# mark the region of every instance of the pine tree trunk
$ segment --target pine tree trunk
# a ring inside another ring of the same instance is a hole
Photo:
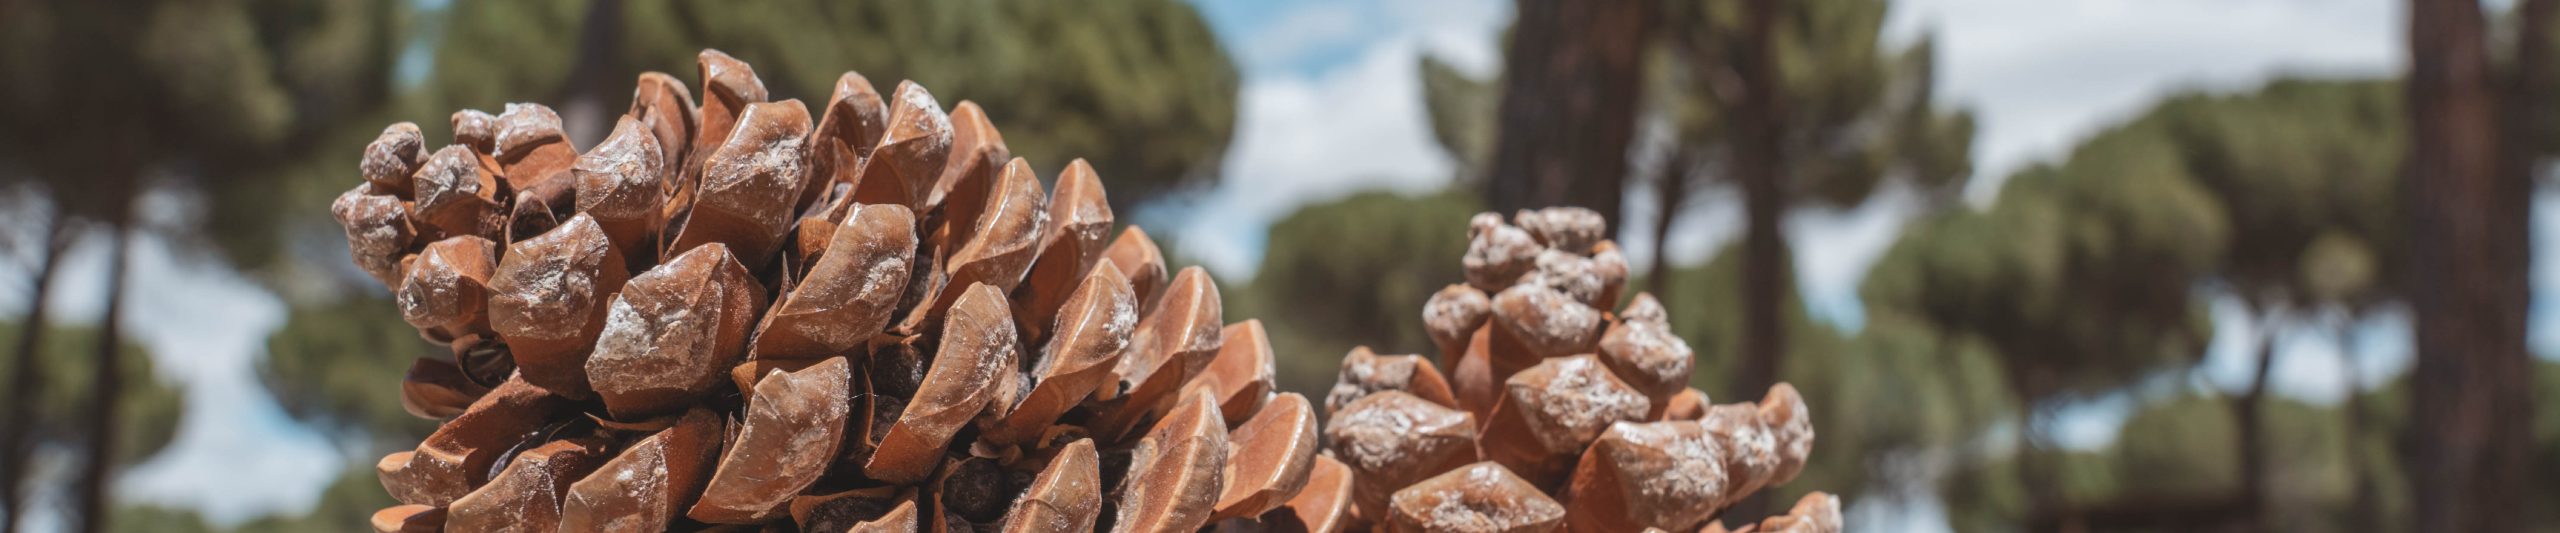
[[[2034,517],[2050,515],[2061,508],[2063,503],[2051,489],[2053,484],[2049,475],[2040,468],[2035,433],[2037,429],[2033,396],[2019,395],[2018,423],[2014,438],[2012,465],[2018,486],[2025,492],[2027,516]],[[2013,385],[2012,390],[2025,390]]]
[[[2269,469],[2265,452],[2264,423],[2267,384],[2270,379],[2277,324],[2273,313],[2260,313],[2260,335],[2250,385],[2235,403],[2236,445],[2240,460],[2242,481],[2237,504],[2242,511],[2240,519],[2243,531],[2265,531],[2268,525],[2264,505],[2267,501]]]
[[[1498,136],[1485,191],[1487,206],[1496,212],[1556,205],[1577,205],[1598,211],[1613,227],[1619,227],[1621,196],[1643,72],[1643,51],[1648,43],[1657,3],[1643,0],[1519,0],[1517,20],[1506,58],[1503,95],[1498,111]]]
[[[1785,346],[1782,299],[1787,292],[1790,277],[1784,268],[1786,248],[1780,226],[1786,203],[1783,188],[1784,163],[1778,138],[1782,136],[1779,85],[1772,41],[1779,0],[1749,0],[1747,33],[1738,43],[1735,66],[1745,89],[1735,117],[1734,171],[1743,193],[1746,223],[1741,274],[1744,327],[1741,350],[1741,367],[1736,370],[1733,395],[1753,398],[1777,379]]]
[[[1786,203],[1783,187],[1785,167],[1778,138],[1782,136],[1781,103],[1772,41],[1778,0],[1752,0],[1747,3],[1750,21],[1745,30],[1748,34],[1738,42],[1735,67],[1742,81],[1744,95],[1735,117],[1734,171],[1743,193],[1746,220],[1741,274],[1744,327],[1741,350],[1741,367],[1736,370],[1733,395],[1755,397],[1777,380],[1785,347],[1782,300],[1789,287],[1789,273],[1785,271],[1787,247],[1780,226]]]
[[[2517,532],[2526,484],[2530,420],[2529,362],[2523,345],[2527,296],[2529,172],[2501,154],[2502,144],[2498,90],[2493,84],[2484,20],[2475,0],[2413,0],[2410,27],[2411,61],[2406,91],[2411,135],[2407,203],[2409,291],[2415,318],[2416,362],[2412,380],[2412,444],[2409,470],[2419,532]]]
[[[1693,161],[1687,149],[1674,147],[1673,153],[1659,174],[1657,193],[1659,197],[1651,249],[1652,255],[1646,281],[1647,290],[1659,298],[1670,297],[1671,277],[1667,247],[1671,230],[1679,212],[1685,208],[1691,177],[1688,173]]]
[[[2367,460],[2367,445],[2366,428],[2371,427],[2367,420],[2362,373],[2351,353],[2341,349],[2338,353],[2341,360],[2346,385],[2344,434],[2348,436],[2344,446],[2349,462],[2348,466],[2352,489],[2352,520],[2346,530],[2350,533],[2362,533],[2379,530],[2382,522],[2379,491],[2372,478]],[[2339,339],[2343,347],[2345,331],[2332,331],[2331,336]],[[2351,319],[2344,323],[2351,324],[2355,321]]]
[[[96,341],[97,356],[88,421],[93,425],[86,464],[79,482],[77,498],[81,533],[104,533],[110,515],[109,486],[115,465],[119,459],[120,402],[124,378],[120,364],[120,322],[121,300],[127,284],[126,269],[130,231],[128,221],[121,221],[112,229],[107,301]]]
[[[64,219],[58,208],[47,217],[38,267],[34,275],[29,303],[15,349],[16,360],[11,374],[4,426],[0,426],[0,518],[0,533],[16,533],[23,514],[24,495],[19,491],[32,453],[30,434],[34,426],[34,399],[43,383],[36,377],[42,373],[41,336],[46,331],[50,284],[69,239],[62,227]]]
[[[621,47],[624,12],[622,0],[597,0],[590,3],[578,34],[575,60],[561,89],[563,124],[575,147],[591,147],[600,142],[611,128],[618,113],[614,111],[628,106],[615,106],[616,90],[629,79],[616,77],[615,59]]]
[[[1785,267],[1787,249],[1779,223],[1786,205],[1783,188],[1786,165],[1779,140],[1783,132],[1779,74],[1773,47],[1780,0],[1749,0],[1745,5],[1748,21],[1737,47],[1736,66],[1745,92],[1736,120],[1734,166],[1744,197],[1746,221],[1741,269],[1743,330],[1739,366],[1734,373],[1734,397],[1757,397],[1779,378],[1786,345],[1782,299],[1792,285]],[[1767,513],[1765,492],[1735,505],[1729,514],[1752,520]]]

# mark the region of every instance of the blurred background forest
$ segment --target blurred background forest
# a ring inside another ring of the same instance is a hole
[[[1812,466],[1777,501],[1819,489],[1844,495],[1854,531],[2560,531],[2560,355],[2528,343],[2549,333],[2531,303],[2544,236],[2534,230],[2560,132],[2555,0],[2360,2],[2387,22],[2360,38],[2379,60],[2345,73],[2252,69],[2235,82],[2163,87],[2080,129],[2042,132],[2045,155],[1985,145],[1995,101],[1946,95],[1949,34],[1886,0],[1555,0],[1389,3],[1380,10],[1477,24],[1477,32],[1414,31],[1389,55],[1323,48],[1275,59],[1266,44],[1380,23],[1280,15],[1292,2],[1145,0],[756,0],[0,0],[0,327],[0,531],[360,532],[372,510],[391,505],[368,466],[433,429],[400,409],[395,384],[411,359],[429,353],[377,284],[351,265],[327,202],[356,181],[357,154],[384,124],[407,120],[446,140],[448,111],[538,100],[559,108],[578,148],[599,141],[641,71],[666,71],[698,88],[693,52],[716,47],[752,64],[777,99],[820,97],[845,69],[884,84],[912,78],[948,101],[973,100],[1045,175],[1075,156],[1094,163],[1118,211],[1163,239],[1174,262],[1212,267],[1231,317],[1261,317],[1270,328],[1284,390],[1322,391],[1351,347],[1432,354],[1419,311],[1432,290],[1459,281],[1468,215],[1563,203],[1598,208],[1698,359],[1696,387],[1719,399],[1754,397],[1776,380],[1804,390],[1821,432]],[[1313,62],[1403,81],[1346,88],[1249,82]],[[1309,138],[1373,139],[1402,134],[1418,165],[1373,164]],[[1328,113],[1412,119],[1400,126],[1344,119],[1291,138],[1255,128],[1276,115]],[[1882,221],[1864,245],[1829,238],[1809,216]],[[1265,219],[1231,217],[1235,197],[1279,197]],[[2207,2],[2245,22],[2270,20],[2262,6]],[[2109,17],[2150,6],[2088,0]],[[1369,93],[1416,104],[1379,114]]]

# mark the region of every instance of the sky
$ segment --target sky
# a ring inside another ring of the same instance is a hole
[[[2194,88],[2241,91],[2275,74],[2380,75],[2398,71],[2404,15],[2399,3],[2386,0],[1906,0],[1893,3],[1887,34],[1897,43],[1931,34],[1940,48],[1939,99],[1977,112],[1975,204],[1993,202],[1998,176],[2052,157],[2100,128],[2138,112],[2165,92]],[[1427,192],[1446,186],[1453,164],[1430,137],[1415,64],[1423,54],[1436,54],[1471,74],[1490,77],[1500,67],[1495,38],[1510,19],[1510,2],[1498,0],[1194,0],[1239,66],[1243,79],[1237,127],[1220,186],[1180,202],[1143,209],[1137,216],[1175,222],[1182,249],[1227,280],[1248,280],[1260,258],[1266,226],[1300,206],[1370,190]],[[187,385],[188,413],[171,450],[124,477],[120,490],[130,498],[201,508],[220,524],[302,510],[348,461],[324,438],[287,418],[255,379],[265,334],[283,321],[282,302],[248,279],[180,256],[163,243],[147,240],[135,248],[129,327],[159,357],[158,377]],[[1890,191],[1856,209],[1799,211],[1786,218],[1786,232],[1798,243],[1800,287],[1818,318],[1850,330],[1862,325],[1855,285],[1905,221],[1920,212],[1908,194]],[[2336,401],[2347,368],[2375,383],[2408,366],[2406,316],[2390,314],[2352,327],[2343,346],[2322,335],[2288,335],[2280,343],[2276,392],[2316,402]],[[1675,221],[1667,253],[1674,264],[1698,263],[1738,233],[1739,210],[1730,194],[1708,191],[1697,209]],[[57,317],[94,317],[102,305],[104,249],[93,241],[74,250],[53,309]],[[2233,387],[2247,367],[2236,355],[2254,326],[2217,300],[2217,338],[2196,386]],[[1852,519],[1881,531],[1944,531],[1943,518],[1925,494],[1909,500],[1853,503]],[[2061,441],[2082,448],[2104,445],[2138,397],[2094,399],[2061,420]],[[2542,353],[2560,353],[2560,260],[2541,260],[2535,268],[2534,346]],[[2560,248],[2560,195],[2537,195],[2536,254]],[[1651,227],[1622,232],[1633,265],[1648,264]],[[1649,192],[1630,191],[1628,220],[1648,220]],[[24,289],[0,290],[0,309],[21,309]]]
[[[126,333],[148,348],[154,357],[155,379],[182,385],[186,407],[176,437],[165,451],[121,477],[118,489],[125,498],[201,508],[215,522],[231,523],[275,512],[300,512],[309,506],[347,461],[328,439],[290,419],[267,392],[255,373],[268,333],[281,326],[287,313],[281,300],[261,286],[203,257],[192,257],[157,238],[145,236],[130,247],[130,278],[123,310]],[[101,233],[92,233],[68,251],[49,306],[54,321],[90,322],[104,310],[108,248]],[[26,295],[22,284],[11,283],[0,299],[6,309],[23,309]],[[30,531],[53,531],[54,517],[35,513]],[[176,205],[171,194],[152,194],[145,203]],[[183,213],[189,209],[154,207],[141,213]],[[60,500],[39,497],[38,505],[68,505]],[[19,224],[6,231],[26,234],[29,225]]]

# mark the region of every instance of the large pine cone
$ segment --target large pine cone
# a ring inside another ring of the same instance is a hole
[[[1029,163],[1012,157],[981,108],[966,101],[946,112],[923,87],[904,81],[885,99],[859,74],[845,73],[815,119],[800,101],[771,102],[749,65],[708,49],[699,55],[704,101],[664,73],[641,75],[633,107],[601,144],[578,154],[548,107],[512,103],[504,113],[456,112],[454,144],[430,152],[415,125],[394,124],[365,150],[362,183],[333,204],[356,265],[391,288],[405,318],[454,356],[416,360],[403,385],[403,404],[419,416],[448,421],[414,451],[390,454],[377,465],[383,484],[403,505],[374,515],[377,531],[1194,532],[1210,526],[1229,531],[1724,531],[1710,519],[1744,496],[1794,478],[1814,439],[1807,407],[1785,383],[1758,402],[1712,405],[1689,382],[1693,355],[1649,294],[1614,314],[1627,272],[1597,213],[1572,207],[1477,216],[1471,223],[1467,281],[1436,293],[1423,312],[1448,374],[1426,357],[1353,351],[1323,405],[1333,450],[1320,455],[1314,403],[1273,389],[1273,353],[1258,321],[1224,324],[1217,287],[1196,267],[1169,274],[1157,247],[1135,226],[1109,239],[1112,215],[1093,169],[1072,161],[1045,192]],[[1740,530],[1837,532],[1838,500],[1815,492],[1785,515]]]
[[[334,203],[356,265],[391,288],[405,318],[454,357],[416,360],[402,388],[413,414],[447,421],[413,451],[388,455],[377,465],[382,483],[403,505],[374,515],[377,531],[847,531],[1193,533],[1213,523],[1288,528],[1342,508],[1346,473],[1319,468],[1316,407],[1300,395],[1274,392],[1272,351],[1258,321],[1224,324],[1217,286],[1197,267],[1170,274],[1154,244],[1134,225],[1112,240],[1113,216],[1098,177],[1082,160],[1069,163],[1046,192],[1030,164],[1012,156],[982,110],[967,101],[948,111],[911,81],[882,96],[860,74],[846,73],[816,110],[794,99],[773,103],[748,64],[711,49],[700,53],[701,100],[667,74],[642,74],[632,108],[598,146],[579,154],[549,108],[513,103],[501,114],[455,113],[455,143],[430,151],[414,124],[394,124],[364,151],[363,182]]]
[[[1792,386],[1778,383],[1761,401],[1709,406],[1703,393],[1689,387],[1693,351],[1669,329],[1665,310],[1644,293],[1613,315],[1628,272],[1598,213],[1571,207],[1519,212],[1509,224],[1497,213],[1478,214],[1470,224],[1470,249],[1463,259],[1468,283],[1446,287],[1428,301],[1422,314],[1450,374],[1421,355],[1382,356],[1357,348],[1344,361],[1338,382],[1326,399],[1330,456],[1348,472],[1349,515],[1324,516],[1327,522],[1407,532],[1573,531],[1579,532],[1724,531],[1708,521],[1746,495],[1790,481],[1801,469],[1814,439],[1808,409]],[[1763,530],[1838,532],[1837,502],[1826,495],[1796,513],[1758,526]]]

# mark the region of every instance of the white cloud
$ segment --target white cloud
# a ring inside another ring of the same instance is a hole
[[[1492,36],[1505,14],[1500,4],[1486,0],[1420,0],[1402,13],[1419,18],[1405,19],[1394,8],[1386,15],[1400,23],[1399,29],[1366,45],[1351,62],[1309,77],[1278,67],[1245,73],[1235,139],[1227,153],[1219,186],[1182,207],[1176,245],[1224,278],[1248,279],[1258,266],[1268,225],[1303,205],[1372,189],[1420,194],[1446,185],[1454,165],[1433,138],[1421,93],[1417,61],[1426,50],[1445,55],[1465,68],[1491,68]],[[1426,17],[1435,4],[1454,16]]]
[[[233,523],[272,513],[305,512],[347,461],[325,438],[288,418],[257,378],[255,366],[264,352],[266,336],[284,323],[284,305],[270,293],[226,269],[182,263],[159,238],[140,239],[133,255],[135,270],[125,307],[131,331],[154,351],[162,377],[186,384],[186,410],[176,438],[166,452],[125,475],[120,492],[129,498],[197,507],[215,523]]]
[[[175,438],[161,454],[121,476],[117,492],[122,498],[194,507],[216,522],[228,524],[275,512],[298,513],[307,509],[346,461],[329,442],[291,420],[277,406],[254,374],[267,335],[284,320],[284,306],[268,291],[203,257],[183,257],[161,238],[144,234],[132,242],[122,321],[126,335],[147,347],[154,358],[155,378],[184,387],[184,412]],[[102,232],[92,232],[67,251],[48,306],[52,321],[62,324],[93,324],[104,310],[108,248]],[[18,315],[25,307],[23,290],[0,299],[0,312]]]
[[[2560,359],[2560,258],[2553,255],[2555,251],[2560,251],[2560,192],[2546,187],[2537,192],[2533,200],[2532,229],[2532,245],[2535,255],[2528,274],[2533,296],[2528,324],[2528,347],[2538,355],[2550,359]]]
[[[1374,1],[1334,0],[1193,0],[1232,47],[1246,75],[1286,75],[1315,78],[1358,61],[1361,54],[1386,43],[1417,42],[1425,49],[1447,57],[1471,74],[1492,75],[1500,62],[1492,34],[1509,20],[1509,3],[1483,0],[1396,0]]]
[[[1383,8],[1423,50],[1450,62],[1464,73],[1481,78],[1489,78],[1499,73],[1502,57],[1496,35],[1511,22],[1512,15],[1509,2],[1478,0],[1393,0],[1383,4]]]
[[[1238,60],[1249,66],[1278,66],[1293,63],[1320,49],[1343,46],[1359,39],[1366,23],[1358,6],[1334,3],[1310,3],[1289,11],[1252,33],[1237,50]]]
[[[1787,218],[1785,232],[1796,246],[1798,284],[1809,313],[1816,317],[1853,330],[1864,324],[1864,309],[1856,291],[1870,268],[1901,234],[1904,223],[1921,214],[1925,206],[1921,193],[1897,182],[1880,189],[1865,203],[1849,210],[1810,209],[1798,210]]]
[[[1249,278],[1258,264],[1268,225],[1301,205],[1364,190],[1386,189],[1417,193],[1446,184],[1452,164],[1431,138],[1420,99],[1415,57],[1410,46],[1382,46],[1365,53],[1359,62],[1311,81],[1288,78],[1249,80],[1242,93],[1236,140],[1228,152],[1221,184],[1197,205],[1177,236],[1181,248],[1224,277]]]
[[[2247,88],[2278,72],[2384,74],[2398,71],[2404,19],[2397,2],[2387,0],[1908,0],[1895,4],[1887,30],[1902,40],[1926,32],[1936,36],[1940,53],[1940,97],[1977,108],[1981,125],[1976,143],[1978,184],[1993,184],[2024,163],[2053,158],[2098,128],[2140,110],[2166,91],[2194,87]],[[1977,199],[1996,189],[1975,190]]]

